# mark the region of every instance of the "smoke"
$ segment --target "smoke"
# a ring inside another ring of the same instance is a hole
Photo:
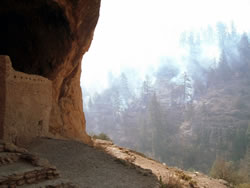
[[[92,44],[89,52],[84,56],[82,65],[83,72],[81,80],[81,85],[92,90],[100,91],[108,87],[108,73],[111,72],[116,76],[128,70],[133,70],[138,78],[143,80],[147,74],[152,75],[162,63],[162,58],[171,58],[177,65],[181,72],[185,72],[189,71],[192,75],[196,74],[201,68],[206,70],[219,60],[220,54],[218,47],[219,41],[215,41],[217,33],[216,28],[216,23],[220,20],[228,26],[228,31],[231,31],[230,22],[234,19],[235,25],[240,32],[248,30],[246,22],[247,16],[250,12],[248,10],[250,6],[248,1],[242,0],[236,2],[230,1],[201,1],[193,0],[185,2],[180,0],[174,1],[165,0],[147,1],[140,0],[136,1],[128,0],[109,0],[102,3],[99,22],[97,26]],[[196,57],[197,62],[203,62],[196,66],[190,62],[190,49],[186,46],[180,45],[179,41],[185,39],[184,32],[187,38],[191,32],[195,40],[200,39],[200,52],[199,57]],[[233,14],[236,10],[241,11]],[[237,49],[235,51],[231,53],[237,53]]]

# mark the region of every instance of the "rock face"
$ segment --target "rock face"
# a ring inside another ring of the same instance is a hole
[[[80,140],[86,143],[91,143],[90,137],[85,133],[85,120],[82,107],[82,98],[80,86],[81,61],[84,54],[88,49],[92,40],[95,27],[99,16],[100,0],[38,0],[34,1],[20,0],[4,0],[0,2],[0,21],[1,25],[0,36],[0,54],[6,55],[10,56],[14,69],[20,72],[39,75],[47,78],[52,81],[52,107],[49,125],[49,130],[52,134]]]
[[[0,84],[1,91],[2,95],[0,97],[4,108],[1,109],[0,116],[2,137],[0,138],[20,145],[28,143],[35,137],[40,136],[47,136],[49,125],[50,115],[52,104],[52,85],[51,81],[45,78],[40,76],[27,74],[13,70],[10,60],[8,56],[0,56],[0,71],[3,78]]]

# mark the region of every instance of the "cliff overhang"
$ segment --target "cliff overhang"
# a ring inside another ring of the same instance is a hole
[[[86,134],[85,127],[85,121],[82,104],[82,96],[80,86],[81,63],[83,54],[88,50],[92,40],[95,27],[99,16],[100,0],[38,0],[34,1],[20,0],[4,0],[0,2],[0,22],[1,26],[0,35],[0,54],[10,56],[12,63],[14,69],[20,72],[42,76],[52,81],[52,106],[49,123],[49,132],[56,136],[60,136],[77,139],[87,143],[91,143],[90,137]]]

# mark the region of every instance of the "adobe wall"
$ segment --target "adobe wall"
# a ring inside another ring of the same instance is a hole
[[[0,98],[2,98],[1,105],[4,99],[4,113],[1,113],[3,117],[3,139],[21,145],[30,142],[34,137],[41,136],[46,136],[48,133],[51,108],[52,108],[52,85],[51,81],[43,77],[35,75],[31,75],[15,71],[12,67],[11,62],[8,56],[0,56],[0,74],[4,75],[5,81],[0,82],[0,88],[6,88],[2,90],[5,94],[5,96]],[[0,120],[1,123],[1,117]]]
[[[5,106],[5,88],[6,90],[5,85],[5,64],[4,60],[5,60],[4,58],[0,57],[1,58],[0,61],[1,62],[0,65],[0,139],[3,139],[3,132],[4,122]]]

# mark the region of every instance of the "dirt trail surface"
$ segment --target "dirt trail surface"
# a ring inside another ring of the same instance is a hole
[[[48,159],[53,165],[55,165],[60,172],[62,177],[68,179],[77,185],[82,188],[154,188],[158,186],[158,182],[157,179],[150,171],[142,169],[133,165],[128,165],[124,163],[124,162],[101,150],[91,147],[79,142],[66,140],[59,140],[47,139],[38,139],[31,144],[28,148],[32,152],[38,154],[40,157]]]
[[[94,144],[96,148],[100,148],[104,150],[108,153],[120,159],[129,162],[127,163],[132,163],[144,169],[150,169],[159,179],[161,178],[164,183],[168,183],[172,179],[177,179],[182,185],[182,187],[193,188],[225,188],[230,187],[227,182],[223,181],[225,180],[220,180],[214,179],[203,174],[198,172],[187,172],[176,168],[172,168],[165,165],[159,162],[146,157],[142,154],[131,150],[114,145],[112,142],[100,140],[96,140],[95,139]]]

